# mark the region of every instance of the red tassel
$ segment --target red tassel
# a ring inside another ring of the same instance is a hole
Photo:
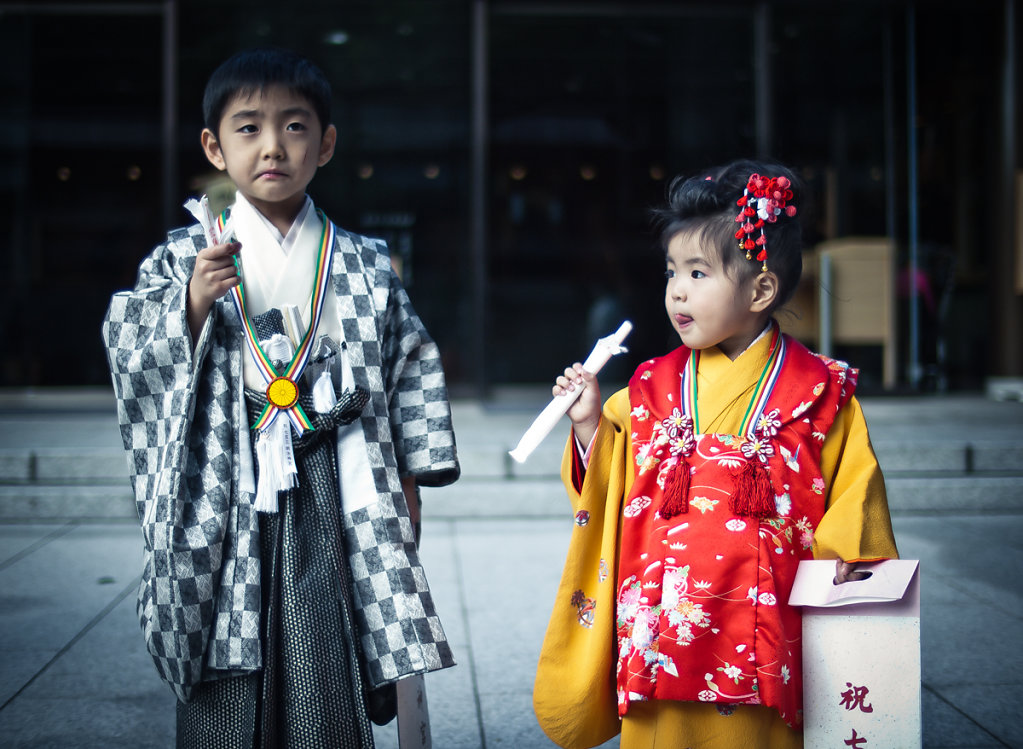
[[[688,498],[690,483],[690,467],[686,459],[681,459],[666,480],[661,506],[659,511],[662,518],[669,518],[688,512],[689,506]]]
[[[734,515],[742,516],[764,518],[776,516],[776,508],[773,489],[768,472],[762,463],[757,460],[753,459],[747,461],[743,468],[736,474],[736,487],[731,499],[731,508]]]

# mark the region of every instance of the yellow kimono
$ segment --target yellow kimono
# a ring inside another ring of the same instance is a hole
[[[615,598],[621,501],[634,483],[628,390],[622,390],[607,400],[583,479],[573,475],[576,458],[573,436],[569,441],[561,469],[578,526],[573,534],[559,591],[543,646],[534,691],[534,705],[539,722],[552,740],[564,747],[592,747],[604,742],[621,730],[623,749],[638,747],[801,747],[802,734],[787,727],[775,710],[764,706],[740,705],[723,716],[716,704],[656,700],[632,705],[622,722],[617,717],[615,685]],[[853,398],[840,410],[826,436],[821,452],[821,470],[827,489],[827,510],[814,535],[813,551],[815,558],[873,559],[897,556],[883,483],[859,404]],[[701,432],[736,434],[770,353],[770,336],[763,336],[733,362],[715,348],[703,351],[699,361],[698,390]],[[597,591],[595,599],[581,598],[581,590]]]

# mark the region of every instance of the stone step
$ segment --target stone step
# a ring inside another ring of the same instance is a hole
[[[953,474],[1023,474],[1023,441],[957,441],[910,442],[904,441],[878,441],[874,447],[883,471],[888,479],[900,474],[943,476]],[[0,484],[106,484],[128,475],[126,457],[121,449],[106,447],[87,448],[69,447],[0,449]],[[464,478],[478,479],[520,479],[557,478],[560,473],[560,445],[536,451],[525,463],[519,464],[509,456],[505,445],[468,442],[459,445],[459,454]]]
[[[882,469],[887,474],[902,472],[966,473],[983,472],[1023,473],[1023,441],[1011,440],[931,441],[893,441],[886,440],[874,442],[874,449]]]
[[[76,520],[116,520],[137,521],[134,499],[128,481],[115,485],[77,485],[61,486],[30,484],[0,486],[0,522]]]
[[[56,447],[58,448],[6,449],[0,450],[0,483],[23,483],[30,482],[44,484],[89,483],[107,483],[122,475],[127,482],[128,470],[126,455],[121,449],[99,448]]]
[[[561,481],[549,478],[499,479],[464,478],[454,485],[438,489],[423,488],[424,512],[434,518],[511,518],[552,517],[571,514]],[[891,512],[910,514],[937,512],[1023,513],[1023,476],[960,475],[939,476],[889,476],[886,480]],[[34,484],[0,486],[0,522],[75,520],[136,520],[135,505],[128,482],[114,484],[76,485],[59,486]]]

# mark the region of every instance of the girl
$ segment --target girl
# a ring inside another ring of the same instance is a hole
[[[897,556],[882,478],[854,392],[857,372],[843,363],[817,356],[781,331],[772,314],[791,297],[801,274],[801,231],[796,217],[801,194],[794,176],[782,166],[739,161],[709,175],[672,182],[667,207],[657,212],[666,260],[665,308],[683,346],[638,368],[627,388],[613,395],[601,411],[598,381],[577,363],[556,380],[554,395],[586,386],[569,412],[573,427],[562,472],[577,517],[568,558],[538,667],[533,701],[542,727],[555,742],[564,747],[594,747],[620,731],[622,748],[797,747],[802,745],[800,613],[786,604],[799,560],[836,558],[836,583],[858,578],[854,563]]]

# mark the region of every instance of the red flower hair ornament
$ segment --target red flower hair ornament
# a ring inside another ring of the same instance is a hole
[[[739,241],[739,250],[746,250],[746,259],[753,260],[752,250],[759,247],[756,259],[762,262],[762,270],[767,272],[767,248],[764,227],[766,223],[775,223],[781,214],[791,217],[796,215],[796,207],[789,204],[793,197],[790,180],[783,176],[770,178],[754,173],[750,177],[742,195],[736,203],[742,209],[734,220],[742,225],[734,235]],[[759,230],[759,235],[754,240],[753,235]]]

